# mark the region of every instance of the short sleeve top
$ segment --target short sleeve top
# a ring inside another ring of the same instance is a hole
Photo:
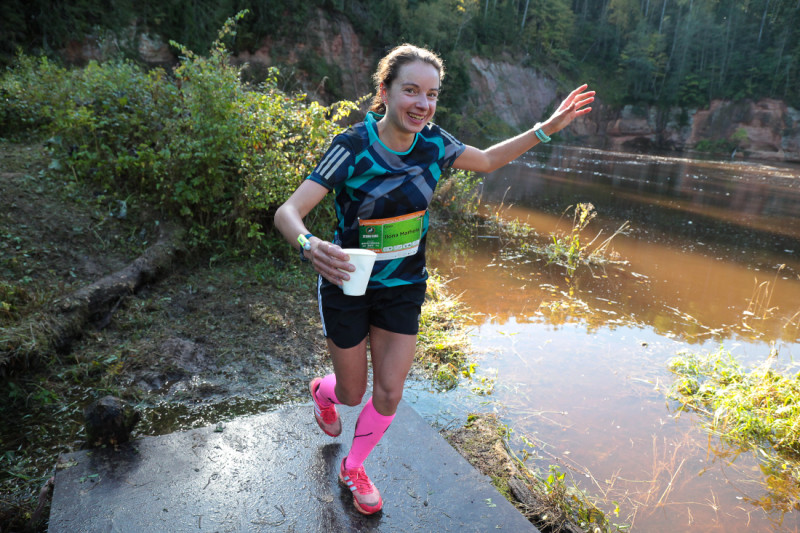
[[[396,217],[427,210],[442,172],[453,164],[466,148],[464,144],[435,124],[429,123],[417,134],[409,150],[401,153],[390,149],[379,139],[376,122],[383,116],[369,111],[364,121],[353,126],[334,138],[329,148],[314,170],[307,178],[333,191],[337,222],[335,242],[344,248],[359,248],[359,219],[380,219]],[[389,287],[424,282],[428,277],[425,265],[425,244],[428,227],[428,215],[426,211],[423,222],[422,235],[417,253],[407,257],[376,261],[368,287],[373,288]]]

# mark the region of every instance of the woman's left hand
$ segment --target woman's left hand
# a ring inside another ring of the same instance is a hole
[[[595,91],[586,91],[588,85],[584,84],[571,92],[564,100],[553,114],[546,122],[542,124],[542,128],[549,136],[563,129],[567,126],[576,118],[590,112],[593,108],[585,106],[594,101]]]

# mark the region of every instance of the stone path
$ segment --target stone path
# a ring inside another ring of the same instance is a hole
[[[134,533],[159,532],[347,532],[388,531],[405,532],[487,531],[538,532],[507,500],[404,401],[392,426],[364,465],[385,499],[384,510],[370,517],[361,516],[353,507],[351,494],[337,484],[338,464],[348,451],[358,408],[339,408],[345,422],[343,435],[336,439],[325,436],[316,426],[309,403],[231,421],[218,428],[209,427],[156,437],[146,437],[114,450],[79,451],[62,456],[56,475],[49,529],[51,533],[105,532]]]

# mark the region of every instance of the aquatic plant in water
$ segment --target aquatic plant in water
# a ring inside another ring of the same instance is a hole
[[[608,249],[611,242],[618,234],[623,233],[629,228],[629,221],[625,222],[610,236],[593,248],[592,247],[602,233],[602,229],[589,243],[582,242],[581,237],[588,224],[598,215],[592,203],[578,203],[577,205],[568,207],[566,211],[573,210],[573,222],[569,232],[559,235],[554,233],[550,235],[552,242],[544,247],[542,251],[548,258],[549,262],[553,262],[565,265],[571,274],[581,264],[587,264],[613,262],[619,262],[607,257]]]
[[[778,472],[800,483],[800,372],[793,376],[776,368],[777,352],[773,347],[767,359],[759,365],[749,369],[740,364],[731,353],[720,348],[717,352],[703,355],[690,353],[680,355],[670,361],[669,368],[677,377],[667,395],[681,403],[681,410],[690,409],[705,416],[708,429],[723,440],[752,449],[769,470]]]

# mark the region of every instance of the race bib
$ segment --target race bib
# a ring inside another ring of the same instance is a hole
[[[377,260],[387,260],[410,256],[417,253],[422,235],[425,210],[402,216],[382,219],[359,220],[359,248],[372,250],[378,254]]]

